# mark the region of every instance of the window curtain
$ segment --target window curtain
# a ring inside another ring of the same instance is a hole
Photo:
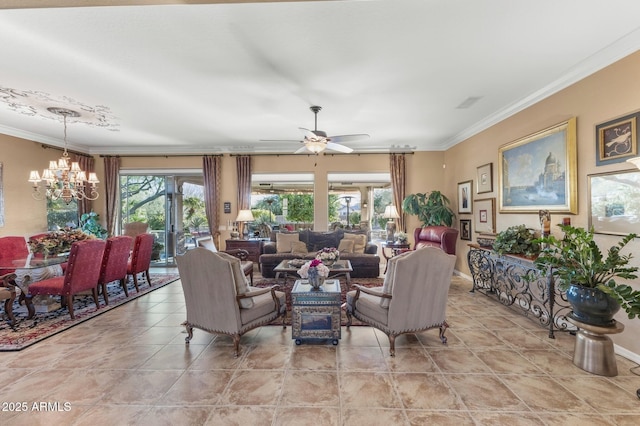
[[[205,155],[203,159],[204,194],[205,210],[210,232],[214,239],[217,239],[219,224],[219,214],[218,210],[220,194],[221,156]]]
[[[117,234],[117,226],[119,215],[118,207],[119,203],[119,180],[120,158],[118,157],[106,156],[104,160],[105,177],[104,182],[104,195],[106,202],[106,225],[109,237]]]
[[[94,165],[95,161],[93,157],[84,155],[76,154],[76,160],[79,164],[81,170],[85,171],[88,179],[90,173],[95,171]],[[77,200],[78,218],[80,219],[83,214],[91,212],[92,208],[92,201],[87,199]],[[87,183],[86,194],[90,195],[89,185]]]
[[[244,155],[236,157],[237,178],[238,184],[238,211],[250,209],[251,197],[251,178],[252,174],[251,163],[251,156]],[[242,235],[243,232],[244,222],[239,230]]]
[[[405,167],[405,154],[396,154],[392,153],[390,156],[390,172],[394,203],[400,216],[397,220],[397,229],[406,232],[404,214],[402,208],[402,202],[405,197],[406,174]]]

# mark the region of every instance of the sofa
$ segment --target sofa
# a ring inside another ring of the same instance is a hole
[[[425,247],[436,247],[441,249],[448,254],[456,255],[456,244],[459,231],[457,229],[444,226],[427,226],[420,228],[416,228],[414,232],[414,240],[415,242],[414,249],[419,249]]]
[[[353,270],[351,278],[374,278],[379,276],[380,268],[380,259],[377,253],[377,245],[369,242],[367,233],[360,231],[351,232],[340,229],[330,232],[320,232],[305,230],[293,232],[275,231],[270,234],[270,241],[263,244],[263,252],[259,259],[263,278],[275,278],[274,268],[283,260],[300,259],[313,259],[318,251],[326,247],[336,247],[340,252],[340,260],[350,260]]]

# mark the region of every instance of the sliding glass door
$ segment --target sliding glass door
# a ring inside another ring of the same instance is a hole
[[[204,212],[204,206],[202,184],[202,175],[192,174],[155,174],[130,172],[120,174],[121,229],[125,228],[124,224],[132,222],[143,222],[149,224],[149,230],[154,236],[154,249],[152,255],[152,266],[175,266],[175,255],[185,252],[188,247],[193,245],[195,236],[208,232],[208,226]]]

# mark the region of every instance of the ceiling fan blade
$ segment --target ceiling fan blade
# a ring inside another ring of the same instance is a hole
[[[344,153],[349,153],[353,152],[353,149],[349,147],[331,142],[327,142],[327,149]]]
[[[370,135],[366,134],[354,134],[350,135],[343,135],[331,136],[327,138],[332,142],[337,143],[352,142],[361,140],[365,140],[370,138]]]
[[[294,143],[292,142],[296,142],[298,143],[303,141],[299,140],[284,140],[280,139],[276,140],[262,139],[258,140],[261,142],[283,142],[290,143],[288,142]]]
[[[299,127],[299,130],[302,130],[304,133],[304,138],[308,139],[312,139],[314,140],[318,139],[318,136],[311,130],[305,128]]]
[[[311,152],[307,149],[306,145],[303,145],[303,146],[294,152],[294,154],[298,154],[306,152]]]

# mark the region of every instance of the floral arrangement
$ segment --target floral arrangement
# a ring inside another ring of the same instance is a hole
[[[59,231],[53,231],[39,237],[31,237],[28,241],[28,245],[32,253],[42,253],[47,255],[51,254],[54,255],[69,251],[73,242],[96,238],[93,236],[85,233],[79,229],[66,229]]]
[[[396,240],[399,242],[404,243],[408,240],[408,237],[406,233],[401,231],[395,233]]]
[[[329,274],[330,270],[327,266],[323,264],[321,260],[317,258],[309,262],[307,262],[296,272],[303,278],[313,278],[313,276],[317,274],[318,276],[326,278]]]
[[[322,261],[337,261],[339,258],[340,254],[338,250],[336,248],[332,247],[326,247],[316,253],[316,259],[318,259]]]

